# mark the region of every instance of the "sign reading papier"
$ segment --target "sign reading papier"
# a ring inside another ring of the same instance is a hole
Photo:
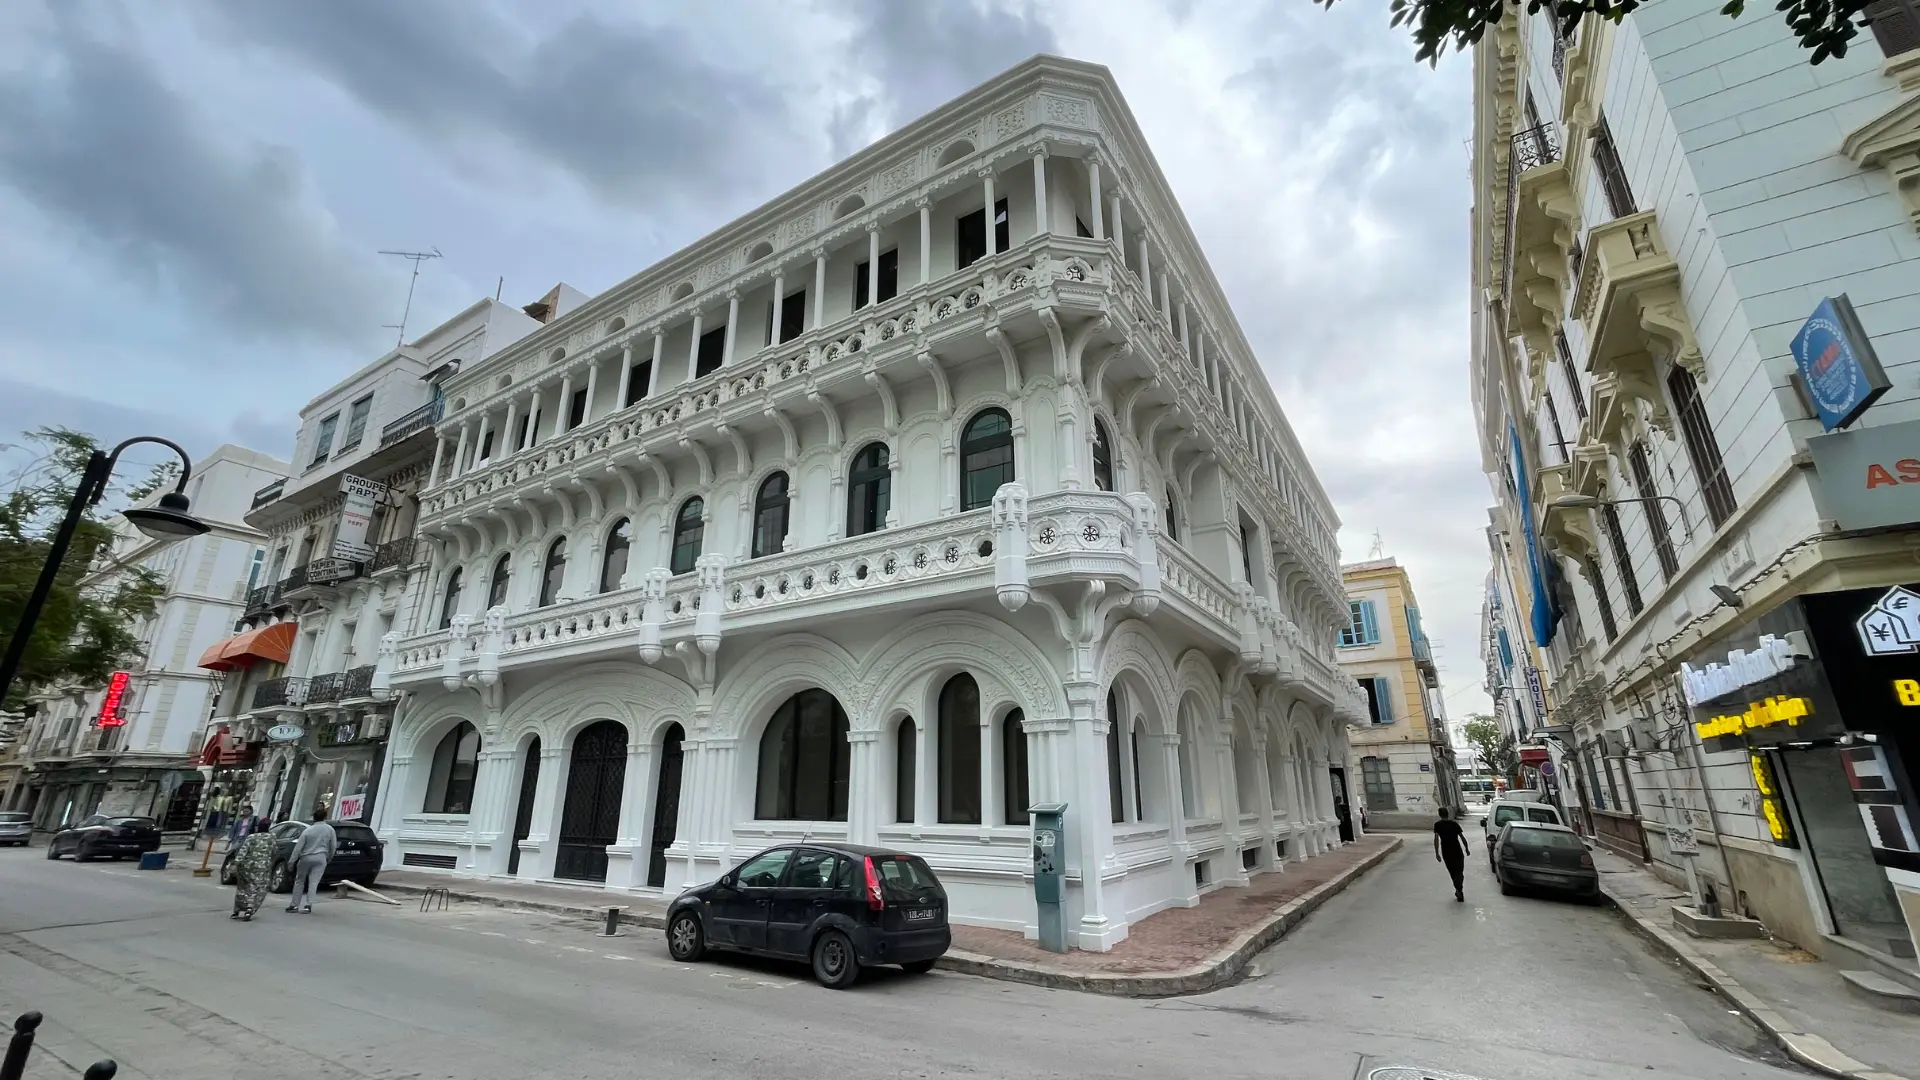
[[[331,550],[332,557],[353,562],[369,562],[373,556],[373,548],[367,541],[374,513],[387,494],[387,486],[354,475],[346,474],[342,476],[342,489],[345,497],[338,529]]]

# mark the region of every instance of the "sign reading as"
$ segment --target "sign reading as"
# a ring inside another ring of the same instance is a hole
[[[1882,527],[1920,521],[1920,421],[1908,421],[1812,436],[1806,442],[1815,467],[1813,490],[1822,516],[1834,521],[1840,529],[1850,530]]]
[[[374,513],[386,496],[387,486],[349,473],[342,476],[342,490],[345,496],[338,528],[330,551],[334,558],[351,562],[370,562],[375,552],[368,539]]]
[[[1891,386],[1846,295],[1823,300],[1792,340],[1791,350],[1816,414],[1828,432],[1850,425]]]

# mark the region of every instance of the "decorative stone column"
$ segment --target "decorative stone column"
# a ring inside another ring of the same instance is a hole
[[[512,746],[501,746],[496,743],[479,754],[475,797],[470,816],[475,841],[472,851],[474,876],[488,878],[505,873],[508,848],[512,841],[511,832],[512,785],[515,754]]]
[[[849,745],[849,796],[847,820],[848,839],[851,843],[872,845],[877,843],[877,829],[883,815],[878,798],[883,787],[882,764],[879,748],[881,732],[877,730],[850,730],[847,734]]]
[[[1276,848],[1275,805],[1272,792],[1272,778],[1267,753],[1267,739],[1264,726],[1254,735],[1249,751],[1254,758],[1256,791],[1256,812],[1259,817],[1259,834],[1260,852],[1257,864],[1270,870],[1282,868],[1284,864],[1277,856]]]
[[[543,741],[537,777],[535,799],[528,836],[523,843],[518,878],[526,882],[551,877],[557,851],[556,839],[559,827],[559,816],[564,805],[560,786],[563,781],[565,751],[558,745],[547,745]]]
[[[1110,911],[1104,893],[1104,875],[1118,864],[1113,842],[1110,809],[1107,805],[1108,787],[1106,741],[1114,719],[1102,715],[1104,702],[1081,700],[1082,695],[1071,695],[1072,733],[1066,751],[1075,773],[1079,812],[1069,811],[1070,824],[1077,840],[1082,888],[1081,914],[1077,930],[1077,946],[1090,951],[1107,951],[1126,937],[1127,927],[1124,911]]]
[[[628,740],[616,844],[609,849],[608,886],[628,888],[644,886],[650,846],[648,823],[652,806],[648,798],[652,761],[651,745],[630,735]]]

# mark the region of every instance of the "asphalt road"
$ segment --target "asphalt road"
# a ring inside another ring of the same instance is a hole
[[[1605,910],[1497,895],[1481,863],[1469,868],[1469,903],[1453,903],[1443,870],[1415,843],[1328,904],[1259,960],[1245,983],[1210,995],[1157,1001],[1102,998],[942,973],[918,977],[880,971],[847,993],[816,988],[798,967],[738,960],[677,966],[653,931],[604,940],[585,923],[469,905],[440,914],[325,898],[310,917],[283,915],[274,896],[252,924],[227,921],[230,891],[179,872],[141,873],[128,864],[47,863],[40,849],[0,851],[0,1017],[36,1007],[48,1017],[29,1077],[64,1077],[105,1056],[121,1062],[120,1077],[171,1080],[314,1078],[738,1077],[849,1080],[962,1074],[981,1077],[1351,1078],[1400,1064],[1497,1080],[1570,1077],[1800,1077],[1743,1020],[1649,951]]]

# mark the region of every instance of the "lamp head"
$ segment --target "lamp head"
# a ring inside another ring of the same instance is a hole
[[[129,509],[122,515],[144,534],[151,538],[164,541],[180,540],[207,533],[211,527],[189,514],[189,499],[178,491],[162,495],[155,507]]]
[[[1603,500],[1591,495],[1573,492],[1568,492],[1557,496],[1550,501],[1549,505],[1554,508],[1565,509],[1594,509],[1603,505]]]

